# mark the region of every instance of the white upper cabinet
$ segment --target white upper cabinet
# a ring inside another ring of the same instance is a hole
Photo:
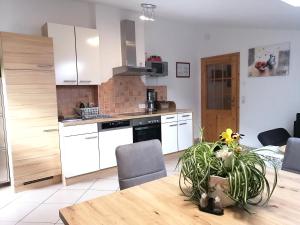
[[[97,30],[93,29],[51,23],[46,23],[43,28],[44,35],[53,38],[56,84],[59,85],[97,85],[101,84],[100,73],[100,68],[99,35]]]
[[[56,85],[77,85],[77,78],[76,59],[75,40],[74,31],[74,27],[65,25],[51,23],[47,23],[44,27],[44,34],[49,37],[53,38],[54,60],[55,65]]]
[[[99,40],[99,35],[97,30],[79,27],[75,27],[76,41],[77,60],[78,76],[78,85],[96,85],[101,83],[100,74],[100,63]]]

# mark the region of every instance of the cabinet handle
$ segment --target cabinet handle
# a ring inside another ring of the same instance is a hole
[[[41,68],[49,68],[53,67],[53,65],[47,64],[39,64],[38,67]]]
[[[178,125],[176,124],[172,124],[174,125],[169,125],[169,127],[174,127]]]
[[[59,130],[57,129],[48,129],[44,130],[44,132],[48,133],[51,132],[55,132]]]
[[[174,119],[176,117],[172,116],[174,117],[168,117],[165,119]]]
[[[187,125],[187,123],[181,123],[178,125]]]
[[[95,136],[91,137],[86,137],[85,139],[89,140],[90,139],[94,139],[98,138],[98,136]]]
[[[190,117],[190,115],[182,115],[182,117]]]
[[[90,80],[80,80],[80,83],[90,83],[92,81]]]
[[[64,80],[64,83],[72,83],[76,82],[76,80]]]

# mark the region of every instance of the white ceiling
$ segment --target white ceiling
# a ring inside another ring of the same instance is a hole
[[[81,0],[84,1],[89,1],[103,3],[114,6],[135,11],[141,11],[140,3],[151,3],[157,5],[156,13],[157,17],[200,23],[227,26],[250,27],[270,28],[293,29],[300,29],[300,7],[296,8],[289,5],[279,0]]]

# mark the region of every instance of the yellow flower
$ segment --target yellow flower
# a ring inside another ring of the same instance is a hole
[[[221,136],[220,134],[220,139],[222,142],[226,142],[226,144],[229,144],[233,142],[234,140],[232,137],[233,130],[232,132],[232,130],[228,128],[225,132],[222,132]]]

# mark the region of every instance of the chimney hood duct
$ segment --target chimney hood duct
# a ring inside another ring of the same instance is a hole
[[[122,20],[121,23],[121,44],[122,62],[122,66],[120,67],[113,68],[113,75],[115,76],[119,75],[126,76],[138,76],[147,75],[150,71],[151,73],[151,69],[147,69],[146,67],[138,67],[137,65],[136,50],[135,29],[135,22],[130,20]]]

